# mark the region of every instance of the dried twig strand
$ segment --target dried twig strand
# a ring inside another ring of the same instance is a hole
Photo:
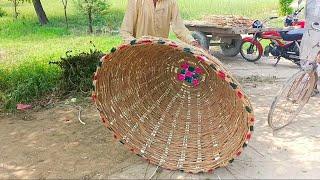
[[[226,70],[218,60],[200,49],[195,49],[185,44],[177,43],[165,39],[145,38],[112,49],[111,53],[102,58],[100,66],[94,76],[95,91],[93,94],[93,98],[101,115],[102,121],[106,127],[114,132],[114,137],[134,153],[151,163],[165,169],[176,170],[193,173],[206,172],[211,172],[216,168],[225,166],[239,156],[247,144],[253,130],[254,116],[250,102],[238,83]]]

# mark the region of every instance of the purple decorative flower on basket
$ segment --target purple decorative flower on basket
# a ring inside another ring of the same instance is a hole
[[[186,62],[184,62],[181,66],[181,68],[178,73],[177,79],[180,81],[184,81],[189,84],[193,85],[195,87],[199,86],[200,82],[201,74],[203,74],[203,70],[199,67],[195,67]]]

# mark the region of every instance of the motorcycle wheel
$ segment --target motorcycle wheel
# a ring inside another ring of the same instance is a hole
[[[250,62],[255,62],[259,60],[261,58],[262,54],[263,53],[260,53],[258,48],[256,44],[250,41],[243,41],[240,48],[240,53],[242,57],[246,60]]]

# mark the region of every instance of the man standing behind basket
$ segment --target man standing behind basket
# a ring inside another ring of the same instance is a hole
[[[170,23],[172,29],[178,38],[186,43],[191,44],[195,46],[199,46],[198,42],[192,37],[191,33],[185,26],[181,17],[179,13],[178,5],[176,0],[128,0],[127,8],[124,19],[122,24],[120,33],[124,40],[124,41],[128,42],[136,38],[139,38],[143,36],[150,36],[168,38],[170,29]]]

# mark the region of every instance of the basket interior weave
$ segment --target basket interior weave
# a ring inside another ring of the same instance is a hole
[[[136,154],[144,158],[153,164],[172,170],[179,170],[192,173],[209,172],[216,168],[225,166],[241,153],[251,135],[254,119],[249,101],[241,90],[239,85],[226,71],[217,60],[199,50],[195,50],[183,44],[177,44],[167,40],[154,39],[135,41],[112,50],[112,53],[101,59],[102,63],[95,74],[95,91],[93,96],[101,115],[103,123],[114,132],[114,137]]]

